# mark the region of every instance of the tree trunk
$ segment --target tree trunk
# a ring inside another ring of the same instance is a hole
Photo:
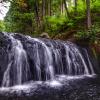
[[[48,7],[49,3],[48,5],[49,0],[45,0],[45,4],[46,16],[48,15]]]
[[[60,6],[61,12],[62,15],[64,10],[63,4],[64,4],[63,0],[61,0],[61,5],[60,3],[61,8]]]
[[[67,7],[66,0],[63,0],[66,12],[68,19],[70,17],[69,12]]]
[[[75,0],[75,15],[77,15],[77,1],[79,0]]]
[[[37,24],[37,28],[39,31],[40,25],[39,13],[38,0],[35,0],[34,3],[34,7],[35,19]]]
[[[91,15],[90,4],[90,0],[86,0],[87,13],[87,27],[88,29],[91,28],[91,24],[92,26],[91,21]]]
[[[45,0],[42,0],[42,19],[46,14],[45,7],[46,9],[45,4]]]
[[[48,0],[48,15],[51,16],[51,0]]]

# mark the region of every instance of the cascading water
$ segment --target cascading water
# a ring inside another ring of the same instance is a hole
[[[12,44],[11,49],[8,55],[9,59],[8,58],[9,62],[8,65],[4,73],[2,82],[2,86],[6,86],[9,87],[7,86],[17,85],[15,84],[19,85],[26,81],[28,81],[29,73],[28,74],[29,70],[29,65],[27,59],[27,55],[24,49],[23,50],[23,46],[22,43],[18,40],[13,38],[13,36],[9,35],[9,39],[10,39]]]
[[[23,83],[31,80],[38,81],[43,81],[52,80],[54,79],[56,75],[65,75],[69,76],[84,75],[92,75],[94,74],[94,70],[90,59],[87,51],[85,48],[81,48],[74,44],[70,42],[66,42],[58,40],[53,40],[37,38],[32,38],[28,36],[26,36],[15,34],[11,35],[7,34],[3,34],[11,43],[10,45],[6,47],[5,51],[7,51],[8,63],[5,69],[2,73],[2,79],[1,81],[2,85],[0,86],[6,87],[23,84]],[[86,57],[83,56],[86,55]]]

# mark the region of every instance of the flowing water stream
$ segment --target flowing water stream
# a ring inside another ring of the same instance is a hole
[[[28,36],[18,35],[20,34],[14,34],[2,33],[3,37],[4,37],[5,41],[7,41],[6,46],[1,46],[1,48],[6,48],[1,50],[1,52],[3,52],[2,50],[4,50],[6,53],[7,59],[3,59],[5,60],[3,62],[7,64],[3,65],[0,61],[1,64],[0,69],[2,69],[0,73],[1,73],[0,81],[1,85],[1,89],[0,91],[7,91],[13,89],[17,90],[19,89],[23,89],[27,90],[34,86],[36,87],[41,84],[52,86],[58,86],[60,87],[64,81],[65,80],[74,79],[81,79],[87,76],[90,77],[91,77],[96,74],[95,73],[93,62],[91,61],[90,56],[88,53],[88,50],[85,48],[80,47],[75,44],[68,41],[67,42],[58,40],[54,40],[37,38],[32,38]],[[0,59],[4,56],[2,55],[0,56],[1,58]]]

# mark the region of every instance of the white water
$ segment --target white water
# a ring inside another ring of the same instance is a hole
[[[53,79],[54,79],[54,72],[52,60],[52,55],[51,50],[45,45],[46,44],[41,41],[42,40],[35,39],[34,40],[36,41],[40,43],[41,43],[44,48],[45,52],[45,58],[44,59],[48,60],[45,62],[46,64],[47,69],[46,67],[46,73],[49,74],[50,72],[50,78]]]
[[[2,84],[3,87],[6,86],[8,87],[11,83],[11,79],[9,78],[14,77],[12,81],[13,83],[13,84],[17,85],[21,85],[24,77],[25,81],[27,81],[28,76],[28,72],[27,72],[29,69],[29,65],[27,59],[27,55],[24,49],[23,50],[23,46],[19,40],[15,39],[11,36],[10,36],[12,43],[12,47],[11,52],[9,58],[10,60],[6,70],[4,73]],[[10,71],[14,71],[12,72],[13,74],[11,75],[14,75],[10,77]],[[13,58],[10,57],[13,56]],[[23,69],[24,67],[24,71]],[[12,69],[14,70],[11,70]]]
[[[87,50],[84,50],[84,53],[87,57],[87,63],[83,55],[80,50],[75,44],[68,42],[67,43],[59,41],[55,41],[45,40],[34,38],[28,37],[30,36],[25,37],[26,40],[30,42],[31,47],[30,49],[27,43],[21,43],[23,42],[15,38],[11,35],[5,34],[11,41],[11,49],[8,53],[9,61],[8,65],[3,75],[2,86],[3,87],[8,87],[13,86],[20,85],[19,87],[24,83],[32,80],[39,81],[43,82],[41,81],[45,80],[47,84],[48,84],[51,86],[61,86],[61,83],[54,78],[58,75],[67,77],[67,78],[71,76],[71,78],[75,78],[77,75],[79,79],[80,78],[79,75],[83,76],[82,77],[86,75],[91,75],[91,76],[95,74],[94,71],[93,67],[88,54]],[[34,63],[30,63],[30,61],[31,59],[31,62],[35,62]],[[61,81],[63,78],[65,77],[61,77]],[[24,46],[26,46],[25,48],[24,50]]]

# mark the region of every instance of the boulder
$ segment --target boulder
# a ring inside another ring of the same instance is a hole
[[[40,37],[49,39],[50,37],[48,33],[44,32],[40,35]]]

